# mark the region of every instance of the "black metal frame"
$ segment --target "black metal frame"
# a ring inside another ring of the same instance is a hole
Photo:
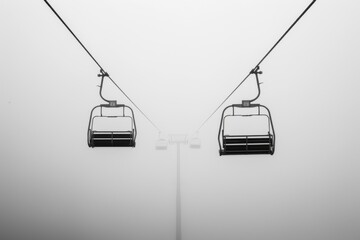
[[[252,104],[249,106],[245,106],[242,104],[235,104],[228,106],[223,110],[218,134],[219,152],[220,155],[238,155],[261,154],[270,154],[272,155],[275,151],[275,133],[272,120],[270,111],[266,106],[258,104]],[[247,117],[258,116],[266,116],[268,120],[268,135],[224,135],[225,123],[225,118],[233,116]],[[239,114],[235,114],[235,108],[258,108],[257,114],[249,114],[245,115]],[[232,109],[232,114],[224,115],[228,109]],[[263,113],[262,109],[265,109],[267,113]]]
[[[87,136],[88,147],[135,147],[136,141],[137,132],[136,128],[136,124],[133,110],[128,106],[123,104],[119,104],[114,100],[108,100],[103,97],[102,93],[104,78],[109,76],[106,72],[101,69],[101,74],[97,75],[102,78],[101,79],[99,94],[102,99],[108,103],[106,104],[101,104],[96,106],[91,110],[88,127]],[[131,131],[100,131],[94,130],[94,120],[97,118],[131,118]],[[103,108],[123,108],[122,115],[103,115]],[[94,110],[100,108],[100,115],[94,115]],[[130,115],[126,113],[125,109],[130,110]]]
[[[258,75],[262,74],[258,66],[249,73],[251,74],[255,74],[258,92],[257,96],[251,100],[243,100],[241,104],[235,104],[228,106],[223,110],[218,134],[219,154],[222,155],[238,155],[261,154],[269,154],[273,155],[275,151],[275,133],[271,115],[270,110],[266,106],[259,104],[252,104],[260,95],[261,91],[260,86]],[[225,123],[225,119],[228,117],[232,117],[234,116],[246,117],[259,116],[266,116],[268,120],[268,135],[224,135]],[[253,108],[257,108],[257,114],[235,114],[235,108],[246,109]],[[232,114],[225,115],[228,109],[232,109]],[[261,110],[266,110],[265,112]]]

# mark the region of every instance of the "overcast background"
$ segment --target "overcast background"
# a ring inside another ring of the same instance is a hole
[[[159,132],[135,109],[139,134],[136,148],[87,148],[86,131],[91,108],[101,102],[98,92],[98,68],[42,0],[0,0],[0,6],[0,117],[0,235],[2,239],[80,239],[169,240],[175,238],[176,148],[171,146],[165,151],[156,151],[154,145]],[[271,109],[277,137],[276,153],[272,156],[218,156],[217,134],[221,111],[217,112],[200,131],[202,149],[196,150],[181,146],[183,240],[233,240],[360,239],[359,148],[360,122],[359,107],[360,3],[355,0],[319,0],[261,66],[262,94],[258,101]],[[50,2],[110,75],[163,132],[192,134],[219,104],[248,73],[311,1],[307,0],[207,0],[166,1],[126,0],[51,0]],[[237,103],[255,93],[254,82],[250,80],[224,104]],[[105,91],[107,96],[133,106],[109,83]]]

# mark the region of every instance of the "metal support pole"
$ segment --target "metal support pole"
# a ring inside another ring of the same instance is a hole
[[[176,170],[177,174],[176,179],[176,219],[175,217],[176,223],[175,222],[176,230],[176,240],[180,240],[182,239],[182,235],[181,202],[181,148],[181,144],[188,145],[192,148],[200,148],[201,143],[198,137],[190,139],[190,144],[189,144],[187,135],[183,134],[170,134],[169,137],[169,144],[174,145],[176,144],[177,157]],[[158,143],[160,144],[156,145],[156,149],[160,150],[167,149],[167,147],[163,142],[164,140],[160,138]]]
[[[180,162],[181,154],[181,144],[187,144],[187,136],[183,134],[172,134],[170,135],[169,136],[169,143],[172,144],[176,145],[177,155],[177,162],[176,166],[177,170],[176,169],[177,173],[176,182],[177,180],[176,187],[176,240],[180,240],[182,239],[181,216],[181,160]]]
[[[177,184],[176,203],[176,240],[181,240],[181,193],[180,174],[180,142],[178,142],[176,143],[177,149]]]

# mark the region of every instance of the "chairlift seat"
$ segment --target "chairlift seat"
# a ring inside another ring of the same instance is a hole
[[[201,147],[201,140],[198,138],[197,137],[190,139],[189,143],[190,147],[190,148],[195,149],[200,149]]]
[[[90,146],[93,147],[135,147],[134,135],[133,132],[129,131],[92,131],[90,134]]]
[[[235,104],[229,106],[224,109],[221,118],[220,126],[218,135],[219,151],[219,155],[240,155],[263,154],[268,154],[273,155],[275,151],[275,133],[269,109],[265,106],[258,104],[249,105],[245,107],[243,104]],[[238,133],[233,132],[232,134],[228,128],[225,132],[225,118],[229,118],[234,117],[266,117],[267,121],[267,130],[263,129],[256,134]],[[241,111],[241,110],[245,109],[254,108],[257,110],[255,113],[248,114],[250,113],[243,114],[235,113],[235,108]]]
[[[220,150],[220,155],[239,155],[262,154],[273,154],[274,150],[273,137],[270,133],[269,135],[237,135],[233,136],[229,135],[223,135],[223,149]]]
[[[88,146],[91,147],[135,147],[137,133],[134,115],[132,109],[125,105],[115,104],[113,105],[109,104],[104,105],[99,105],[94,107],[91,111],[90,116],[88,128]],[[94,125],[94,119],[107,119],[109,118],[125,118],[130,119],[130,126],[126,126],[125,130],[123,130],[124,126],[121,127],[121,130],[118,130],[120,125],[116,126],[116,130],[112,129],[108,130],[108,128],[104,130],[95,126]],[[108,114],[106,115],[103,114],[103,108],[107,108],[113,111],[119,108],[122,110],[120,115],[118,113],[111,115]],[[97,114],[93,114],[95,109],[97,109]],[[129,110],[126,113],[125,109]]]
[[[166,139],[161,138],[157,140],[155,147],[156,150],[167,150],[168,142]]]

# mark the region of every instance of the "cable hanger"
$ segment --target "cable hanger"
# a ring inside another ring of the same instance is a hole
[[[220,104],[210,115],[200,126],[197,131],[200,131],[201,129],[209,120],[220,108],[234,93],[249,77],[252,74],[259,69],[260,65],[269,55],[283,39],[289,32],[305,14],[312,6],[316,1],[317,0],[313,0],[307,7],[293,23],[279,39],[265,55],[246,76],[234,89]]]
[[[137,106],[134,102],[119,86],[109,75],[104,69],[90,52],[84,45],[80,40],[65,22],[55,10],[49,3],[47,0],[44,0],[44,1],[47,5],[58,18],[68,30],[77,41],[92,59],[100,69],[101,74],[106,73],[106,77],[108,77],[111,81],[126,98],[131,102],[146,119],[150,122],[152,126],[158,130],[160,133],[160,130],[148,116]]]

